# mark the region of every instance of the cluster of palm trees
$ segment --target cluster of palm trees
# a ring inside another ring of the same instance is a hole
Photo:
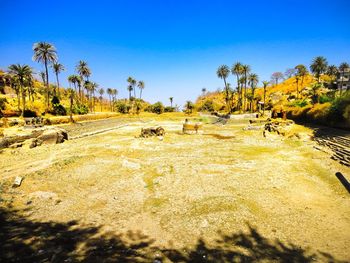
[[[324,85],[321,80],[321,76],[325,74],[329,76],[331,82],[328,86],[332,87],[335,82],[337,81],[337,77],[339,77],[341,83],[337,87],[339,96],[342,96],[343,88],[343,77],[346,70],[350,68],[348,63],[344,62],[340,63],[339,67],[332,65],[328,65],[328,62],[326,58],[322,56],[318,56],[313,59],[309,67],[311,72],[317,81],[318,82],[311,86],[315,93],[315,91]],[[309,72],[306,66],[302,64],[298,64],[300,65],[295,66],[293,74],[295,78],[296,88],[296,98],[299,99],[300,95],[300,87],[303,88],[303,85],[305,76],[309,74]]]
[[[95,111],[95,103],[96,99],[95,94],[99,85],[95,82],[90,80],[91,70],[88,65],[87,61],[80,60],[76,66],[76,70],[77,74],[75,74],[68,76],[68,82],[70,86],[69,89],[69,93],[72,94],[74,90],[75,95],[76,93],[76,100],[78,105],[87,105],[91,113]],[[74,85],[74,89],[73,91],[70,85]]]
[[[224,80],[224,88],[225,100],[228,111],[231,112],[235,110],[243,111],[247,111],[249,106],[250,111],[254,110],[254,100],[256,99],[255,95],[255,91],[259,82],[259,78],[257,74],[251,73],[251,69],[249,65],[247,65],[237,62],[230,68],[226,65],[220,66],[217,70],[217,76]],[[227,82],[230,73],[236,77],[236,88],[234,91],[231,87],[231,84]],[[250,104],[247,104],[249,100]]]
[[[55,101],[58,104],[61,97],[60,90],[60,83],[59,76],[65,68],[58,60],[57,50],[54,45],[46,42],[39,42],[33,44],[33,60],[43,64],[44,70],[38,73],[45,88],[45,112],[50,111],[50,103],[54,101],[50,97],[56,97]],[[105,91],[102,87],[97,91],[100,95],[99,98],[95,97],[95,93],[99,86],[96,82],[90,80],[91,74],[91,70],[86,61],[80,60],[75,69],[76,73],[68,77],[69,88],[66,91],[71,103],[70,107],[72,112],[72,104],[75,102],[78,107],[85,105],[91,112],[95,112],[95,101],[99,100],[102,109],[103,96]],[[29,65],[23,64],[14,64],[9,66],[6,76],[6,84],[8,84],[16,91],[18,103],[18,109],[21,110],[21,115],[23,116],[26,109],[26,100],[27,96],[33,101],[36,92],[34,88],[35,77],[34,79],[35,72]],[[118,93],[117,89],[107,89],[107,93],[110,98],[110,107],[112,111],[114,109],[113,105],[116,100],[116,97]],[[52,89],[49,80],[49,69],[51,68],[56,78],[56,85],[52,85]],[[144,81],[139,81],[137,85],[140,89],[140,98],[141,98],[144,85]],[[136,81],[132,79],[131,83],[133,90],[136,86]]]
[[[227,65],[221,65],[217,70],[217,76],[223,80],[224,84],[224,93],[226,105],[229,112],[236,110],[239,110],[240,112],[249,110],[253,111],[256,99],[255,91],[259,82],[258,74],[251,73],[251,69],[249,65],[245,65],[237,61],[230,69]],[[322,85],[321,76],[325,74],[331,77],[331,81],[334,82],[338,76],[341,82],[338,86],[340,96],[342,96],[344,75],[349,68],[349,64],[345,62],[341,63],[338,68],[334,65],[328,65],[326,58],[319,56],[314,58],[310,66],[310,71],[314,76],[317,81],[315,87],[321,87]],[[310,73],[305,65],[300,64],[286,71],[286,77],[295,77],[296,87],[296,98],[298,99],[300,95],[300,87],[303,87],[305,76]],[[271,77],[271,82],[267,81],[263,81],[263,111],[265,111],[266,93],[268,84],[277,85],[279,81],[284,79],[282,72],[274,72]],[[234,75],[236,78],[236,90],[232,89],[231,85],[228,81],[230,74]],[[204,95],[206,90],[202,90],[202,94]]]
[[[50,104],[50,95],[49,72],[49,66],[51,66],[56,76],[57,85],[57,91],[54,87],[53,94],[55,96],[59,96],[59,80],[58,76],[64,69],[63,65],[58,62],[57,52],[54,46],[48,43],[44,42],[38,42],[33,45],[33,51],[34,53],[33,60],[43,64],[46,71],[40,73],[43,82],[46,89],[46,111],[48,111]],[[10,85],[16,92],[18,101],[18,108],[20,111],[20,103],[22,99],[22,104],[21,115],[23,116],[26,109],[26,98],[28,94],[30,100],[31,99],[34,100],[35,91],[34,86],[34,71],[29,65],[23,64],[13,64],[8,67],[8,77]]]
[[[136,91],[136,85],[139,89],[139,98],[141,101],[142,97],[142,92],[145,87],[145,85],[144,81],[138,81],[132,77],[128,77],[127,80],[128,84],[127,89],[129,93],[129,101],[134,100],[137,98]],[[132,90],[134,94],[132,97]]]

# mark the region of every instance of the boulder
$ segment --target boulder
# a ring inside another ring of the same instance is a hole
[[[58,129],[49,129],[44,131],[37,139],[42,141],[43,144],[55,144],[65,142],[63,141],[68,140],[68,135],[66,131],[62,129],[56,128]]]
[[[42,144],[54,144],[61,143],[68,139],[68,133],[63,129],[56,127],[44,127],[42,128],[35,128],[30,130],[22,129],[24,130],[13,131],[0,139],[0,149],[7,148],[12,147],[10,148],[15,148],[20,147],[28,144],[29,148],[33,148]]]

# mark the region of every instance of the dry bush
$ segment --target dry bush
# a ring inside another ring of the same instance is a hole
[[[306,113],[307,117],[307,119],[313,121],[321,123],[326,123],[330,107],[331,107],[331,103],[325,103],[323,104],[316,104]]]
[[[287,117],[290,119],[298,120],[302,121],[306,121],[308,116],[307,117],[307,112],[313,107],[310,105],[308,105],[304,107],[291,107],[286,109],[287,113]]]

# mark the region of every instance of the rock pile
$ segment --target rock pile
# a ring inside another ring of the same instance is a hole
[[[42,128],[27,129],[23,129],[13,134],[9,133],[9,134],[4,133],[4,136],[0,138],[0,149],[9,148],[16,148],[21,147],[26,145],[30,148],[34,148],[43,144],[54,144],[61,143],[68,139],[68,133],[64,129],[56,127],[40,127]]]

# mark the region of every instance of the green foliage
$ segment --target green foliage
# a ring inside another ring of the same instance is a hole
[[[157,102],[152,105],[151,106],[151,112],[158,114],[159,114],[163,113],[165,108],[164,107],[162,103],[161,102]]]
[[[164,112],[175,112],[175,107],[166,106],[164,109]]]
[[[199,111],[208,112],[213,112],[214,110],[214,108],[213,101],[209,100],[206,100],[203,104],[199,109]]]
[[[322,103],[332,102],[333,100],[334,99],[326,95],[323,95],[319,97],[319,103],[324,104]]]
[[[125,114],[129,113],[129,112],[131,108],[131,106],[127,103],[124,101],[116,101],[114,105],[115,105],[116,110],[120,113]]]
[[[53,96],[52,100],[51,100],[53,108],[52,111],[49,112],[54,115],[59,115],[63,116],[67,115],[67,111],[64,106],[60,104],[60,101],[57,96]]]
[[[345,121],[347,116],[347,109],[350,104],[350,94],[348,94],[345,96],[337,98],[332,102],[328,115],[328,120],[332,123],[337,123]]]
[[[49,112],[54,115],[59,115],[63,116],[67,115],[67,111],[63,105],[59,104],[54,104],[53,106],[53,110]]]
[[[297,100],[289,104],[289,106],[296,107],[301,107],[301,108],[306,106],[307,104],[308,106],[308,102],[305,100]]]
[[[73,105],[72,109],[72,113],[81,115],[89,113],[88,112],[88,107],[86,105],[80,104],[77,104]]]

